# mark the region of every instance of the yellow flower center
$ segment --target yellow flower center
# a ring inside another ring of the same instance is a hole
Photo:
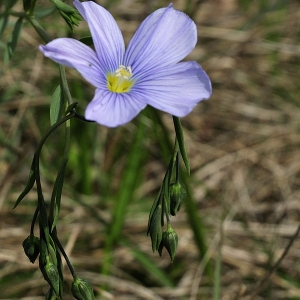
[[[131,67],[126,67],[123,65],[119,65],[121,66],[117,69],[115,73],[109,73],[107,76],[107,85],[108,89],[112,92],[120,93],[124,93],[129,92],[134,83],[133,79],[131,78],[132,76],[132,72]]]

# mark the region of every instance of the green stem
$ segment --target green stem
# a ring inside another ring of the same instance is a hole
[[[30,233],[32,235],[34,235],[34,228],[35,224],[39,211],[39,207],[37,207],[34,214],[31,224]]]
[[[176,157],[176,167],[175,178],[175,182],[178,183],[179,183],[180,179],[180,163],[179,156],[179,152],[178,150]]]
[[[69,90],[69,88],[67,82],[65,70],[65,67],[59,64],[59,69],[61,81],[61,84],[64,95],[67,97],[68,105],[74,104],[73,103],[73,102],[71,94]]]
[[[50,37],[37,20],[34,16],[25,15],[31,24],[32,25],[43,40],[45,43],[49,43],[52,39]]]

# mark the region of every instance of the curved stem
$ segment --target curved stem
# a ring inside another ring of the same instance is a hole
[[[52,236],[52,237],[55,242],[55,243],[58,247],[66,262],[71,273],[73,278],[77,277],[76,276],[75,270],[74,269],[67,255],[64,250],[64,249],[56,235]]]
[[[30,233],[32,235],[34,235],[34,228],[35,224],[39,211],[39,206],[38,206],[35,211],[31,224]]]

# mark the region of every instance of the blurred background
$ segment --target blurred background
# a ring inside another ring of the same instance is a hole
[[[178,251],[172,264],[165,249],[162,256],[152,252],[150,238],[146,236],[149,211],[161,184],[171,153],[169,142],[173,142],[174,132],[171,115],[159,113],[160,124],[153,120],[151,111],[147,110],[126,126],[114,129],[108,129],[97,124],[71,120],[71,146],[58,226],[58,234],[78,274],[93,283],[98,299],[190,299],[300,299],[300,240],[296,237],[300,216],[300,110],[299,106],[300,44],[300,3],[296,0],[180,0],[173,2],[175,8],[185,11],[196,21],[199,36],[197,46],[187,59],[198,61],[211,78],[214,92],[210,100],[201,102],[182,122],[192,173],[187,180],[187,188],[191,193],[188,210],[185,205],[171,222],[179,237]],[[30,24],[25,22],[14,54],[9,64],[0,64],[0,299],[43,299],[48,288],[38,268],[38,263],[31,264],[23,252],[22,242],[29,234],[30,224],[36,205],[35,187],[16,209],[12,210],[14,203],[26,184],[34,152],[41,138],[50,127],[49,108],[51,96],[59,82],[58,66],[43,56],[37,46],[44,43]],[[143,19],[154,10],[170,3],[165,1],[107,0],[96,2],[107,8],[116,19],[127,43]],[[41,155],[41,177],[45,199],[50,199],[53,186],[61,161],[64,137],[64,130],[57,130],[46,142]],[[87,104],[93,97],[94,89],[75,70],[67,69],[67,78],[74,100],[78,102],[78,111],[83,114]],[[72,36],[63,19],[55,12],[39,21],[52,38]],[[0,54],[10,37],[17,18],[10,17],[8,25],[0,38]],[[144,139],[138,148],[133,146],[140,124],[145,124]],[[77,39],[90,34],[84,21],[72,34]],[[70,293],[71,275],[65,270],[65,299],[73,299]],[[53,7],[50,1],[40,0],[36,5],[38,12]],[[291,241],[292,245],[276,269],[273,268]],[[114,228],[122,228],[114,238],[112,245],[108,246]],[[22,1],[17,1],[13,11],[22,11]],[[139,156],[136,164],[130,163],[129,157]],[[106,262],[108,251],[111,256]]]

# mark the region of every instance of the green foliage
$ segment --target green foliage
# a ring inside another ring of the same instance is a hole
[[[52,96],[50,107],[50,124],[53,125],[62,117],[64,109],[65,102],[64,99],[64,95],[61,90],[61,85],[58,85],[54,92]]]
[[[23,18],[19,18],[17,22],[16,22],[10,39],[8,43],[7,42],[7,47],[5,48],[4,57],[4,64],[6,64],[11,60],[12,56],[14,53],[19,39],[23,24]]]

